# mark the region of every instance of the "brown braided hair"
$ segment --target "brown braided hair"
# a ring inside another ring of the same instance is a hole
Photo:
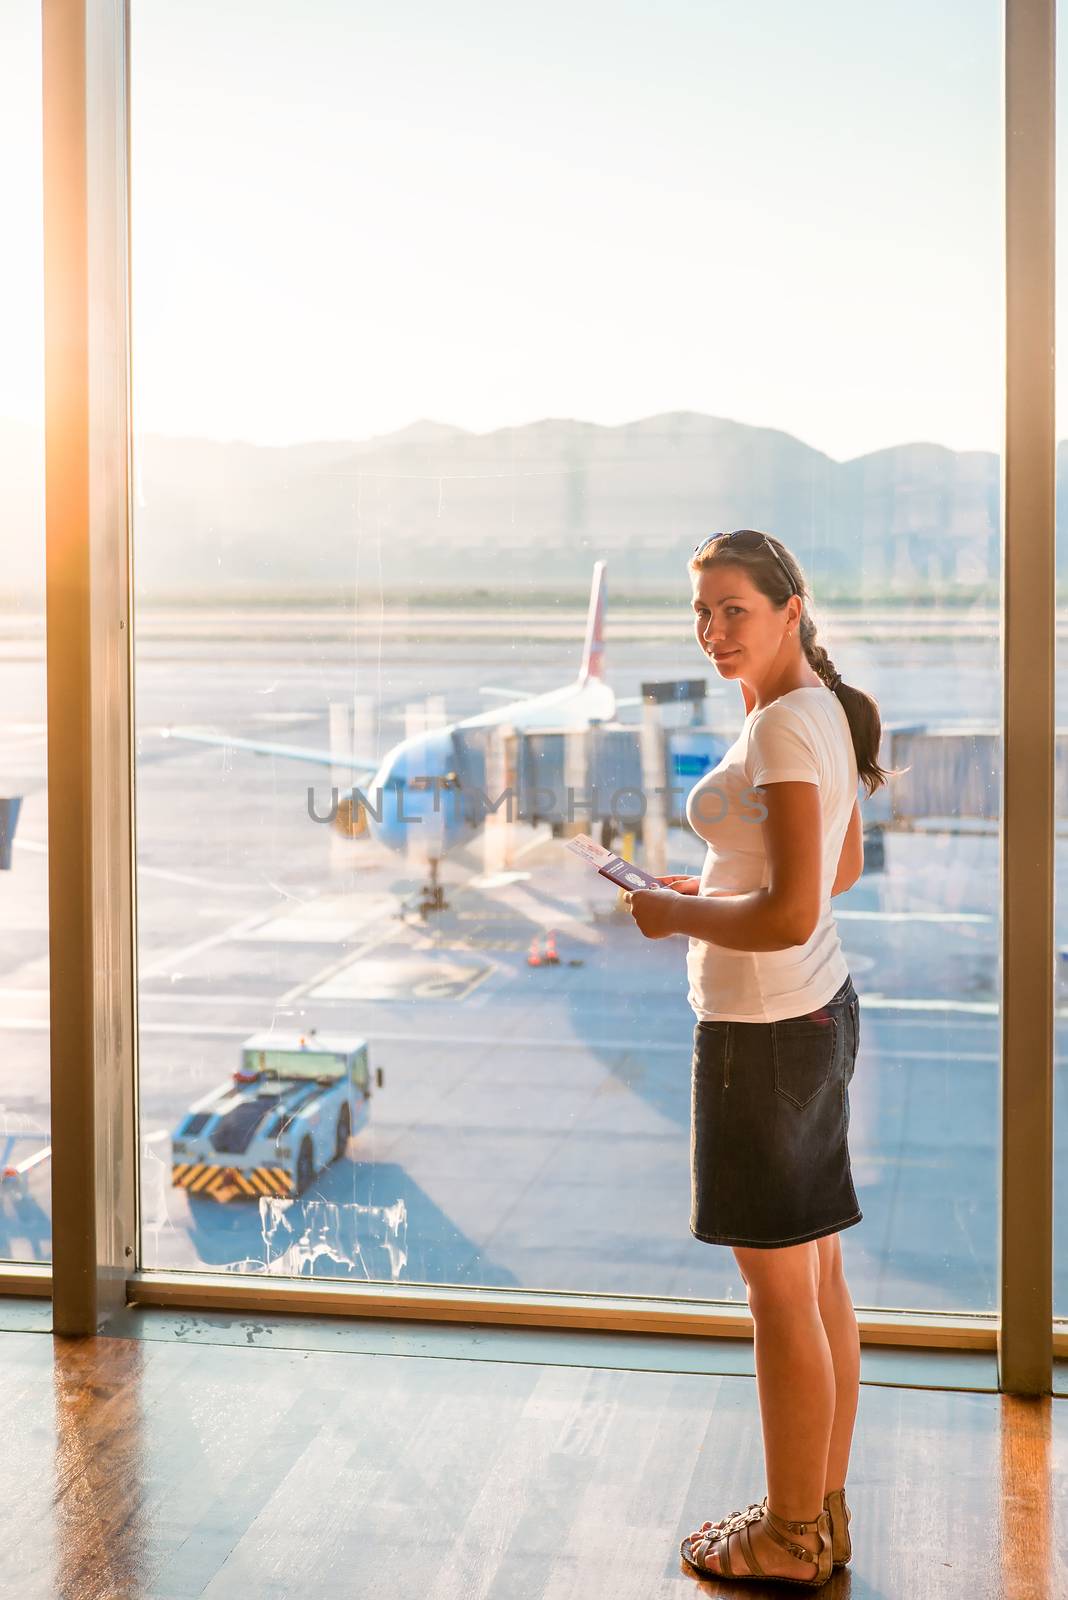
[[[892,769],[883,769],[878,761],[882,732],[878,704],[870,694],[844,682],[824,647],[817,641],[817,629],[808,609],[810,593],[803,573],[795,557],[780,541],[758,530],[742,529],[733,533],[713,535],[698,544],[689,563],[689,571],[698,572],[729,564],[741,567],[777,610],[783,610],[795,592],[803,603],[798,627],[801,646],[810,665],[827,687],[837,694],[847,716],[860,778],[869,796],[895,774]]]

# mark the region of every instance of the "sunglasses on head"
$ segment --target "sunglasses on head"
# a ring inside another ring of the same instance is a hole
[[[792,576],[773,545],[764,533],[758,530],[742,528],[726,534],[721,533],[713,534],[698,542],[692,555],[696,556],[711,544],[718,542],[722,545],[729,544],[732,540],[745,536],[761,541],[776,559],[789,581],[791,594],[797,593]]]

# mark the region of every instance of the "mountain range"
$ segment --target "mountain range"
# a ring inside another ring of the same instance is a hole
[[[999,457],[991,452],[958,452],[930,443],[902,444],[841,463],[784,432],[678,411],[613,426],[553,418],[480,434],[428,420],[359,442],[337,441],[274,447],[147,434],[135,441],[135,570],[138,595],[147,600],[353,595],[354,589],[405,593],[535,588],[542,593],[583,593],[593,559],[606,558],[613,593],[671,593],[696,542],[715,529],[754,525],[776,533],[797,555],[820,595],[887,596],[936,589],[946,599],[998,583]],[[1,592],[38,592],[43,564],[41,440],[28,426],[0,422]],[[1068,446],[1058,449],[1058,480],[1066,469]],[[1068,547],[1060,541],[1057,566],[1068,568]]]

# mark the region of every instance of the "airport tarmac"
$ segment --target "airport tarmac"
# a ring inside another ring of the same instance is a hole
[[[320,745],[327,740],[327,704],[369,695],[378,752],[402,734],[407,705],[440,693],[450,719],[484,708],[479,683],[545,689],[567,680],[576,664],[553,642],[525,642],[521,652],[469,639],[414,661],[409,643],[380,641],[380,652],[313,640],[272,650],[257,638],[215,649],[200,641],[148,644],[138,658],[137,780],[143,1263],[147,1267],[312,1273],[425,1282],[742,1300],[742,1285],[729,1250],[696,1242],[688,1232],[691,1015],[685,1000],[684,939],[646,942],[616,909],[614,891],[542,830],[516,828],[510,873],[494,876],[476,845],[446,861],[447,911],[425,920],[401,908],[420,883],[412,863],[308,820],[307,785],[326,783],[316,768],[165,740],[168,723],[211,723],[238,736]],[[852,1089],[851,1150],[864,1221],[841,1236],[856,1302],[873,1307],[992,1310],[996,1299],[998,1146],[997,839],[896,834],[886,838],[886,866],[834,901],[845,952],[862,1004],[862,1045]],[[169,1135],[192,1101],[230,1076],[244,1037],[269,1026],[342,1029],[366,1037],[386,1080],[350,1150],[297,1202],[209,1202],[170,1187]],[[47,970],[45,821],[34,663],[6,663],[3,674],[16,688],[4,760],[26,791],[12,872],[0,875],[0,1100],[6,1132],[47,1132]],[[926,652],[867,643],[839,668],[880,696],[886,718],[989,716],[996,683],[996,643],[953,639]],[[45,1260],[49,1247],[47,1163],[31,1172],[24,1195],[0,1198],[0,1255]],[[634,694],[642,678],[693,675],[703,669],[689,640],[673,651],[638,639],[609,649],[609,677],[620,694]],[[684,830],[671,830],[669,870],[698,870],[702,847]],[[1060,1185],[1057,1305],[1068,1311],[1068,1214]],[[555,930],[562,965],[532,969],[525,960],[532,936]],[[710,722],[740,724],[734,689],[710,706]],[[1058,1073],[1060,1127],[1066,1111],[1063,1066]]]

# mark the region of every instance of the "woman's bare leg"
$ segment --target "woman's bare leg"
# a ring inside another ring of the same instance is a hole
[[[822,1510],[835,1405],[835,1376],[831,1351],[819,1304],[820,1259],[816,1243],[769,1249],[734,1249],[747,1286],[755,1327],[755,1361],[770,1510],[787,1520],[815,1520]],[[781,1549],[758,1525],[750,1532],[755,1556],[769,1575],[812,1577],[812,1566]],[[814,1552],[818,1547],[818,1536],[814,1533],[796,1538]],[[706,1563],[717,1571],[719,1558],[710,1554]]]
[[[828,1452],[825,1492],[843,1488],[845,1484],[859,1396],[860,1352],[859,1335],[853,1306],[843,1271],[840,1235],[834,1234],[818,1240],[820,1268],[818,1305],[833,1363],[835,1382],[835,1406]]]
[[[835,1379],[835,1408],[828,1454],[825,1493],[845,1487],[859,1397],[860,1351],[859,1333],[852,1301],[844,1275],[840,1235],[832,1234],[817,1240],[820,1270],[818,1305],[830,1349]]]

